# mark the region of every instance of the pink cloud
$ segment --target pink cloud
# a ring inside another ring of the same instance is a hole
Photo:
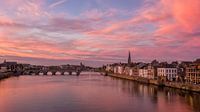
[[[199,35],[200,23],[199,19],[200,17],[200,0],[157,0],[159,1],[152,0],[148,0],[148,2],[144,2],[143,6],[135,11],[133,11],[134,14],[129,15],[125,18],[118,18],[118,15],[124,15],[122,10],[117,10],[113,9],[105,10],[93,9],[84,11],[77,17],[56,14],[44,8],[46,2],[41,0],[31,1],[18,0],[11,3],[12,0],[8,0],[1,4],[9,4],[9,6],[17,11],[10,14],[6,13],[6,11],[0,11],[0,53],[4,55],[9,55],[40,58],[57,59],[73,59],[96,60],[117,61],[126,60],[127,51],[134,49],[135,58],[151,59],[152,58],[179,58],[183,57],[189,59],[193,55],[197,57],[199,56],[198,50],[199,46],[200,34]],[[65,2],[65,0],[61,0],[50,5],[46,8],[55,7]],[[191,53],[186,55],[185,51]]]
[[[197,37],[194,37],[186,42],[184,45],[186,47],[191,47],[189,48],[194,47],[195,47],[200,49],[200,43],[199,45],[200,41],[200,38],[199,40],[200,36]]]
[[[9,17],[0,12],[0,25],[11,24],[13,24],[13,20]]]
[[[188,30],[192,31],[193,30],[197,28],[199,28],[200,22],[199,20],[200,16],[200,6],[199,8],[200,4],[200,1],[198,0],[181,0],[183,1],[175,0],[162,0],[163,5],[167,8],[170,8],[172,12],[171,13],[173,14],[175,21],[184,27]]]
[[[37,1],[25,1],[17,7],[16,8],[17,11],[16,14],[17,15],[19,19],[21,19],[26,20],[24,19],[29,18],[29,22],[31,20],[35,20],[40,21],[41,19],[50,17],[50,13],[49,13],[43,8],[44,4],[44,2],[42,1],[35,0]]]

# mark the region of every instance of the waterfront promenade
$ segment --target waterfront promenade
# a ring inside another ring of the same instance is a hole
[[[124,79],[135,81],[140,83],[151,84],[159,86],[168,87],[179,89],[184,90],[196,92],[200,93],[200,85],[198,85],[186,83],[170,82],[163,82],[158,80],[148,79],[142,77],[134,76],[122,75],[118,74],[108,73],[108,76],[119,78]]]

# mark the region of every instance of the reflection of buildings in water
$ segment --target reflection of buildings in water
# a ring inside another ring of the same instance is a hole
[[[166,87],[164,87],[163,91],[165,96],[165,100],[168,102],[173,102],[177,100],[177,96],[176,98],[177,94],[176,91],[174,89]]]
[[[158,95],[157,93],[158,89],[157,91],[158,87],[157,86],[147,85],[131,81],[125,80],[115,78],[111,78],[116,81],[114,82],[117,82],[118,87],[123,87],[121,88],[120,88],[123,92],[131,96],[142,97],[144,97],[146,101],[148,98],[150,101],[151,102],[155,104],[155,102],[156,104],[158,99],[157,95]]]
[[[130,81],[116,78],[112,77],[112,81],[113,79],[115,83],[116,81],[116,85],[121,88],[118,88],[123,92],[129,95],[134,96],[138,96],[138,97],[142,95],[139,89],[140,86],[144,86],[143,85],[135,83],[135,82]]]
[[[200,94],[196,93],[194,94],[190,93],[188,94],[189,93],[185,94],[185,99],[187,103],[188,104],[193,108],[195,112],[200,112]]]
[[[200,112],[200,94],[198,93],[194,93],[187,91],[177,89],[165,87],[162,88],[164,89],[159,89],[158,93],[164,95],[163,97],[164,97],[166,102],[169,103],[174,103],[178,101],[179,100],[184,100],[185,106],[189,106],[193,108],[194,110],[194,112]]]
[[[195,94],[187,91],[176,89],[165,87],[164,90],[166,97],[167,95],[166,100],[169,102],[175,102],[177,100],[182,100],[182,98],[184,99],[186,104],[190,105],[192,108],[196,110],[196,112],[200,112],[200,94],[196,93]]]
[[[193,95],[193,108],[197,110],[198,111],[200,111],[200,94],[196,95]]]
[[[156,86],[149,86],[148,91],[149,89],[148,94],[150,96],[151,100],[153,103],[157,103],[158,101],[158,87]]]
[[[148,85],[135,82],[131,81],[114,78],[111,79],[116,81],[113,82],[116,82],[118,87],[120,87],[119,89],[126,94],[131,95],[129,96],[140,97],[144,97],[145,102],[149,102],[156,104],[159,102],[162,103],[160,102],[164,101],[163,104],[164,106],[166,103],[170,103],[173,104],[181,100],[184,100],[185,104],[185,106],[191,106],[195,111],[193,112],[200,112],[200,94],[194,94],[190,92],[185,91],[172,88],[166,87],[160,87],[152,85]],[[177,105],[179,105],[178,103]]]

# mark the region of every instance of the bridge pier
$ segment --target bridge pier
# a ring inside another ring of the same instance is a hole
[[[30,70],[29,75],[33,75],[33,71],[31,71]]]
[[[64,73],[66,72],[61,72],[61,75],[66,75]]]
[[[56,75],[56,72],[52,72],[52,75]]]
[[[43,75],[47,75],[47,72],[43,72]]]
[[[39,72],[35,72],[35,75],[39,75],[41,73]]]
[[[76,75],[79,76],[80,74],[79,70],[77,73],[76,71]]]
[[[70,70],[69,75],[72,75],[72,72]]]

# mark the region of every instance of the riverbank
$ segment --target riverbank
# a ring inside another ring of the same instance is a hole
[[[0,80],[8,78],[11,76],[9,73],[0,73]]]
[[[200,85],[189,84],[183,83],[167,82],[162,82],[157,80],[149,79],[144,78],[135,76],[134,77],[132,76],[125,75],[113,74],[109,73],[108,76],[119,78],[124,79],[135,81],[141,83],[150,84],[160,86],[169,87],[183,90],[196,92],[200,93]]]

